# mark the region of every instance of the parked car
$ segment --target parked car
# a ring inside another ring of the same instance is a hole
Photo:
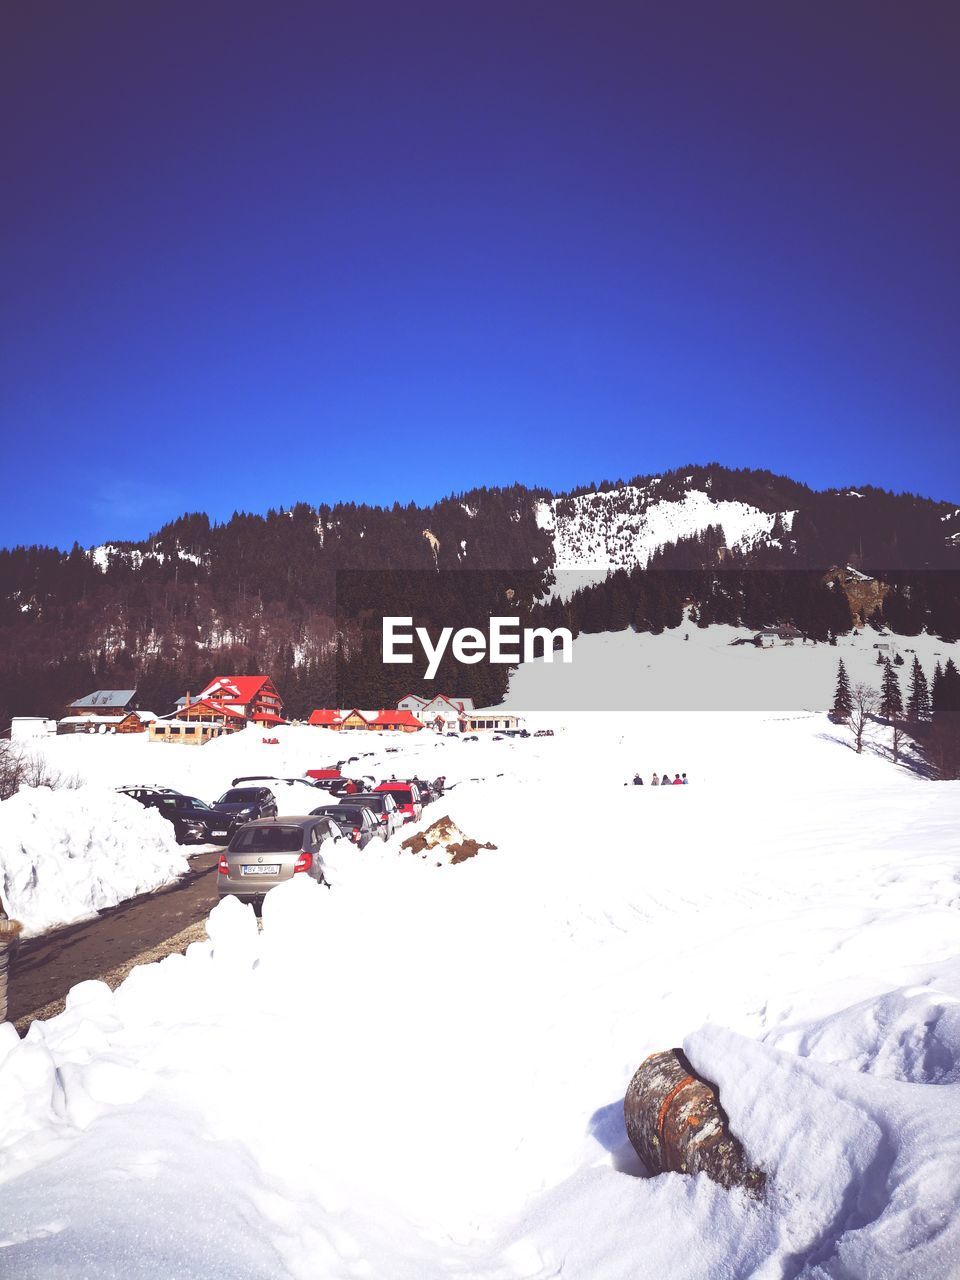
[[[322,789],[327,791],[332,796],[341,795],[350,784],[352,789],[355,785],[351,779],[341,777],[336,779],[332,779],[327,782],[321,783]]]
[[[342,838],[339,826],[320,814],[291,818],[260,820],[244,823],[234,833],[218,864],[217,888],[219,897],[233,896],[253,904],[258,913],[264,896],[270,889],[302,873],[321,883],[327,883],[322,849]]]
[[[333,782],[343,780],[339,767],[330,767],[326,768],[310,769],[306,771],[306,777],[313,779],[318,787],[325,789],[329,789]]]
[[[224,816],[228,820],[230,837],[241,824],[264,818],[275,818],[278,813],[276,799],[271,789],[261,786],[248,786],[230,789],[213,805],[213,809]]]
[[[383,792],[365,792],[347,797],[340,797],[338,806],[353,805],[360,805],[369,809],[385,829],[386,833],[384,839],[390,838],[403,822],[402,816],[398,813],[396,803],[390,794]]]
[[[336,805],[322,806],[313,812],[315,816],[322,815],[336,823],[342,834],[362,849],[374,839],[386,840],[387,834],[385,829],[374,812],[365,805],[340,803]]]
[[[181,844],[194,843],[226,843],[228,836],[228,826],[221,815],[200,799],[184,795],[166,788],[131,787],[118,789],[119,793],[126,795],[148,808],[154,808],[173,825],[177,842]]]
[[[422,806],[425,807],[433,801],[435,797],[433,790],[432,784],[422,779],[418,776],[408,780],[417,786],[420,796]]]
[[[331,794],[347,796],[356,794],[366,790],[366,786],[362,780],[351,778],[341,778],[333,783],[329,789]]]
[[[291,777],[284,777],[277,775],[247,775],[232,779],[231,787],[237,787],[246,783],[261,784],[294,784],[312,788],[316,788],[318,784],[314,778],[301,776]]]
[[[132,784],[116,788],[117,792],[131,796],[147,807],[163,796],[179,796],[184,794],[172,788],[151,784]]]
[[[392,796],[403,821],[418,821],[422,815],[422,805],[418,788],[416,784],[393,779],[381,783],[373,789],[377,792],[386,793]]]

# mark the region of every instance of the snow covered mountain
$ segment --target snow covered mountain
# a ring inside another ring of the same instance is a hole
[[[258,514],[238,513],[220,525],[202,513],[186,513],[139,542],[110,540],[88,551],[25,547],[0,552],[0,667],[13,674],[0,681],[0,725],[16,714],[53,714],[93,680],[115,678],[160,705],[220,669],[270,669],[288,690],[293,715],[332,697],[337,638],[351,622],[392,596],[399,611],[420,610],[425,624],[446,625],[449,596],[433,589],[436,571],[475,571],[456,579],[457,598],[483,617],[502,590],[520,591],[527,601],[571,597],[571,587],[603,580],[613,570],[805,569],[819,574],[836,565],[850,565],[891,582],[890,574],[951,570],[960,565],[960,505],[858,485],[820,492],[771,472],[692,464],[673,471],[594,483],[563,493],[518,484],[461,491],[428,505],[308,504]],[[915,627],[952,628],[942,606],[953,589],[945,585],[903,606]],[[809,623],[802,600],[776,601],[769,613]],[[366,596],[343,590],[351,574]],[[488,703],[498,690],[476,690]]]
[[[658,492],[660,477],[654,477],[645,485],[627,485],[621,488],[538,502],[536,513],[538,525],[552,534],[556,570],[588,570],[645,567],[655,551],[718,525],[723,530],[726,547],[747,552],[761,545],[782,547],[782,532],[791,530],[797,510],[769,512],[743,501],[713,498],[708,491],[691,487],[679,498],[661,498]]]

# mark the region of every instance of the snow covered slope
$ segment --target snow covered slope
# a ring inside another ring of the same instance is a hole
[[[900,654],[899,680],[906,696],[914,656],[918,658],[930,683],[937,663],[944,665],[950,657],[960,666],[960,645],[924,634],[917,636],[880,635],[871,628],[838,637],[836,645],[778,641],[766,650],[749,643],[754,632],[722,624],[703,628],[687,623],[658,635],[628,631],[580,635],[574,640],[571,664],[549,663],[539,660],[520,666],[511,678],[507,703],[519,711],[582,710],[826,710],[832,703],[839,659],[844,661],[851,684],[863,682],[879,689],[882,667],[877,666],[878,652],[891,659]]]
[[[771,542],[778,513],[766,512],[743,502],[713,499],[707,492],[689,488],[681,500],[658,500],[656,480],[643,487],[627,486],[539,503],[536,516],[540,527],[553,532],[557,570],[609,570],[646,565],[654,552],[661,546],[721,525],[728,548],[748,549],[762,542]],[[786,511],[779,513],[782,529],[789,530],[796,512]]]
[[[261,934],[248,910],[228,901],[210,917],[210,943],[134,972],[115,994],[93,982],[75,988],[65,1013],[17,1040],[11,1027],[0,1028],[0,1252],[3,1270],[24,1280],[85,1274],[138,1280],[360,1277],[544,1280],[561,1275],[616,1280],[855,1276],[881,1280],[944,1280],[960,1258],[960,1044],[956,837],[960,819],[960,783],[927,784],[872,753],[857,757],[823,715],[639,714],[553,716],[555,738],[468,742],[431,736],[350,738],[354,772],[445,774],[455,786],[423,821],[447,812],[465,833],[498,846],[455,868],[372,846],[345,864],[331,891],[296,881],[268,896]],[[621,1101],[632,1072],[648,1052],[682,1043],[700,1071],[719,1082],[732,1125],[770,1174],[770,1195],[761,1205],[681,1175],[644,1179],[625,1137]],[[118,782],[168,762],[198,771],[195,783],[257,768],[291,773],[338,756],[343,741],[327,730],[286,728],[276,748],[244,734],[195,752],[103,741],[82,744]],[[665,790],[622,785],[652,771],[688,771],[692,785]],[[575,794],[590,769],[586,800]]]

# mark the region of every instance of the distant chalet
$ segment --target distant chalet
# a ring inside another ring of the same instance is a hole
[[[114,716],[127,713],[135,709],[136,689],[126,690],[98,690],[74,701],[65,710],[65,716]]]
[[[145,731],[149,722],[156,718],[150,712],[139,712],[136,706],[136,689],[121,690],[97,690],[74,701],[66,709],[57,726],[57,734],[88,733],[140,733]]]
[[[308,722],[311,726],[328,728],[338,731],[370,730],[376,732],[388,731],[415,732],[423,728],[422,723],[407,710],[364,710],[354,709],[317,709],[312,712]]]

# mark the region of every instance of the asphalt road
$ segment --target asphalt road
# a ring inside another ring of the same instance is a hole
[[[190,856],[190,869],[183,877],[167,887],[129,899],[91,919],[58,928],[19,942],[8,984],[8,1019],[25,1032],[31,1016],[49,1015],[49,1006],[60,1003],[73,985],[86,979],[102,979],[150,952],[163,954],[163,944],[204,919],[217,902],[216,870],[220,849]]]

